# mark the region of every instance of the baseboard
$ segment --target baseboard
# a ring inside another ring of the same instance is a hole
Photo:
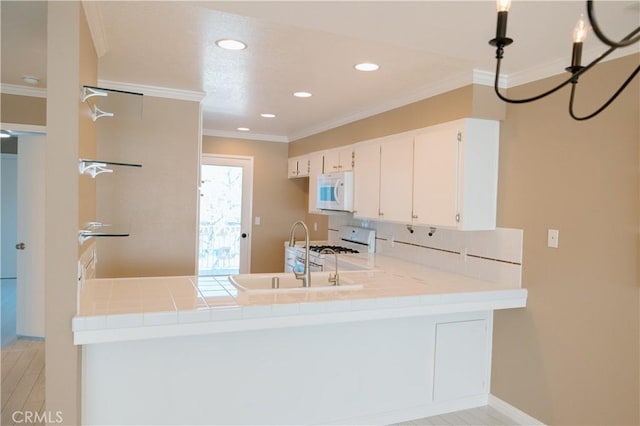
[[[539,426],[544,426],[544,423],[529,415],[501,399],[491,394],[490,393],[488,400],[488,405],[501,413],[515,421],[517,425],[526,426],[532,425]]]

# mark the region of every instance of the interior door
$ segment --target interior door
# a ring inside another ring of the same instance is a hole
[[[199,275],[226,275],[250,272],[252,183],[253,179],[253,158],[247,157],[208,155],[202,155],[199,213],[199,230],[198,271]]]
[[[15,247],[17,239],[17,154],[1,154],[1,178],[0,176],[1,186],[0,193],[2,202],[1,223],[1,260],[0,279],[15,279],[17,274],[17,251]]]
[[[41,134],[19,135],[18,142],[18,156],[17,185],[18,189],[17,204],[17,240],[15,247],[17,254],[16,309],[16,333],[22,336],[45,337],[45,300],[44,277],[44,229],[45,217],[44,213],[45,203],[45,146],[46,136]]]

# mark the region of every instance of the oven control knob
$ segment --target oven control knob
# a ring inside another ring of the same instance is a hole
[[[242,233],[241,236],[243,238],[245,238],[249,235],[246,233]]]

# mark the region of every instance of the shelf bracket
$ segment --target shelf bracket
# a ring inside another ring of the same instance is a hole
[[[92,118],[94,122],[98,119],[102,117],[113,117],[115,113],[107,112],[103,111],[96,106],[98,105],[93,105],[93,109]]]
[[[91,88],[92,87],[83,86],[82,93],[82,102],[86,102],[87,99],[97,96],[103,97],[107,97],[108,93]]]
[[[89,174],[93,178],[100,174],[105,173],[111,173],[114,171],[111,169],[107,169],[107,164],[105,163],[80,160],[79,163],[79,170],[80,174]]]

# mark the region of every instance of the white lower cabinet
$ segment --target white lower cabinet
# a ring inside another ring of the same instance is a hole
[[[489,334],[488,319],[476,319],[437,323],[435,334],[434,378],[433,401],[444,401],[488,393],[489,389],[490,371],[491,335]]]

